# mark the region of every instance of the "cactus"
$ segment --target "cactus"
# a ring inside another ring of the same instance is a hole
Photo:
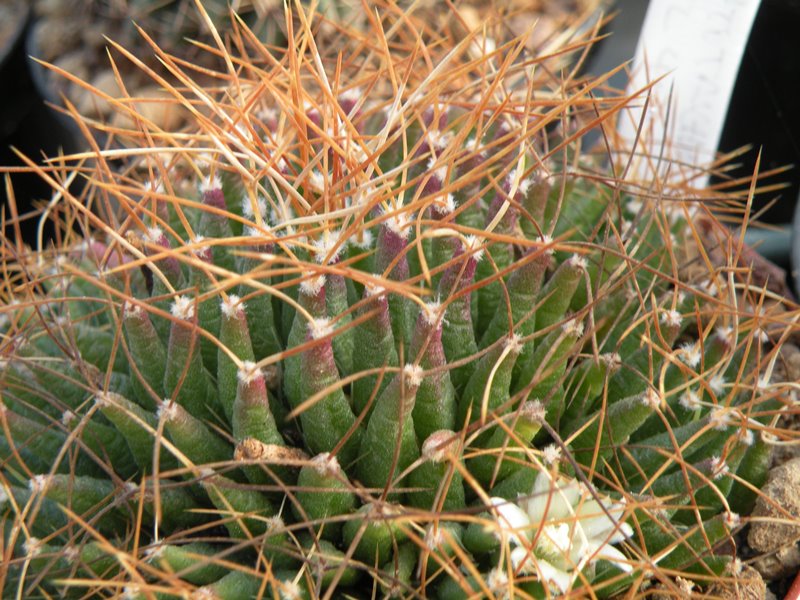
[[[8,301],[2,315],[0,498],[6,546],[12,553],[5,585],[27,596],[94,592],[145,597],[215,598],[357,596],[380,590],[390,596],[468,597],[473,594],[542,597],[588,587],[606,597],[665,567],[701,581],[722,570],[728,557],[714,550],[738,528],[731,490],[764,479],[767,445],[754,442],[786,405],[786,385],[768,379],[781,342],[761,334],[762,323],[781,321],[751,298],[734,305],[727,279],[712,273],[686,275],[679,257],[702,248],[687,198],[636,198],[633,185],[616,181],[569,130],[587,90],[551,80],[515,55],[516,39],[491,52],[473,36],[453,47],[441,40],[418,52],[408,27],[429,43],[433,34],[411,16],[375,24],[376,45],[344,30],[334,49],[315,46],[309,16],[300,12],[294,42],[275,60],[241,22],[233,25],[250,50],[229,57],[238,68],[217,74],[225,89],[167,88],[195,117],[187,133],[117,131],[122,147],[99,154],[85,196],[96,203],[112,193],[119,211],[93,216],[67,189],[64,211],[92,223],[95,238],[19,255],[5,266]],[[605,120],[617,109],[610,100],[597,106]],[[109,169],[111,157],[131,161],[124,171]],[[168,63],[176,78],[192,82],[179,64]],[[547,126],[566,110],[569,114],[559,131]],[[534,103],[529,90],[552,90]]]

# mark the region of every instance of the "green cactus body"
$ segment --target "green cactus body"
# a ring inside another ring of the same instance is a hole
[[[413,365],[408,365],[396,375],[377,401],[361,443],[361,455],[357,466],[360,479],[365,485],[375,488],[383,488],[390,484],[419,457],[419,450],[414,429],[412,414],[415,404],[416,394],[422,380],[422,369]]]
[[[366,287],[364,295],[364,301],[357,313],[357,318],[371,314],[371,316],[354,327],[353,369],[354,373],[359,373],[372,369],[397,367],[399,363],[391,327],[388,301],[383,289]],[[356,414],[361,414],[367,406],[371,398],[375,401],[388,384],[391,378],[387,372],[380,378],[378,374],[361,376],[353,382],[352,391],[353,406]]]
[[[254,361],[255,357],[249,334],[250,330],[246,313],[246,307],[241,305],[239,297],[232,295],[222,302],[222,314],[220,332],[220,343],[231,353],[241,361]],[[237,394],[239,368],[226,351],[220,348],[216,362],[217,366],[217,382],[218,398],[227,419],[231,422],[234,409],[234,404]]]
[[[441,509],[447,511],[456,511],[466,506],[463,478],[459,469],[451,465],[452,461],[460,461],[460,454],[458,450],[459,440],[455,432],[448,430],[440,430],[430,434],[422,444],[421,453],[422,463],[411,472],[409,480],[410,487],[420,490],[409,494],[409,503],[422,509]]]
[[[302,508],[303,516],[298,506],[293,506],[293,510],[297,516],[319,523],[318,528],[321,536],[326,539],[339,539],[342,523],[330,521],[329,518],[347,514],[356,508],[356,497],[337,459],[328,453],[322,453],[313,458],[309,464],[302,467],[298,476],[296,498]]]
[[[356,418],[341,388],[337,386],[331,391],[301,413],[300,420],[307,446],[313,453],[331,452],[338,448],[337,456],[343,465],[348,465],[356,458],[360,445],[362,434],[362,429],[356,426]],[[331,333],[328,320],[317,320],[307,327],[306,343],[315,343],[310,349],[302,353],[300,366],[302,375],[300,390],[300,397],[308,399],[337,383],[340,378],[334,361],[333,350],[330,338],[323,338]],[[339,449],[340,442],[344,442]]]
[[[418,389],[412,414],[416,433],[419,439],[425,440],[435,431],[455,428],[456,412],[456,393],[450,378],[441,338],[442,334],[442,325],[439,313],[440,306],[436,304],[420,311],[412,338],[411,349],[411,357],[419,361],[419,365],[427,372]]]
[[[236,20],[217,40],[194,48],[208,65],[156,53],[181,86],[157,80],[164,97],[99,102],[124,114],[82,123],[114,134],[114,145],[56,162],[58,170],[35,168],[58,188],[41,219],[57,231],[51,243],[3,239],[0,299],[0,510],[8,570],[0,596],[124,595],[137,598],[367,597],[632,596],[651,583],[681,576],[708,585],[736,549],[725,541],[739,525],[730,510],[749,512],[768,471],[773,435],[783,442],[794,383],[779,381],[790,364],[781,348],[797,316],[775,291],[761,293],[742,244],[713,215],[721,205],[728,220],[739,202],[705,195],[699,212],[688,165],[639,179],[644,155],[610,135],[602,152],[585,148],[585,132],[626,111],[620,99],[594,95],[598,81],[563,76],[593,29],[574,28],[547,41],[511,39],[489,6],[476,8],[486,31],[471,31],[471,19],[432,14],[424,1],[408,12],[388,0],[354,25],[316,19],[298,2],[281,18],[260,19],[292,38],[283,48]],[[152,103],[180,114],[185,126],[163,126],[148,115]],[[75,177],[85,182],[79,198],[66,195],[61,186]]]

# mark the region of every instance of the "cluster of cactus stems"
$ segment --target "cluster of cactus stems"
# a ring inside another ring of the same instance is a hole
[[[771,378],[781,340],[778,320],[739,274],[710,262],[693,219],[702,217],[726,241],[709,210],[659,182],[621,182],[617,157],[582,152],[582,134],[618,114],[624,99],[592,100],[591,91],[602,83],[553,78],[550,68],[580,42],[531,59],[520,39],[502,43],[484,35],[433,34],[391,5],[381,5],[369,33],[342,31],[336,48],[316,48],[309,16],[297,7],[287,25],[293,33],[287,51],[266,48],[234,21],[236,48],[208,48],[222,57],[217,90],[194,86],[190,69],[154,48],[175,79],[159,81],[194,118],[186,133],[159,131],[140,119],[136,131],[103,130],[117,146],[77,158],[73,169],[89,183],[79,198],[64,187],[56,171],[40,171],[62,198],[49,217],[86,225],[87,237],[29,254],[15,252],[6,265],[0,371],[0,498],[4,545],[4,595],[149,598],[536,597],[574,593],[604,596],[682,575],[703,584],[723,576],[735,557],[730,545],[766,475],[777,419],[789,401],[786,388]],[[132,104],[113,101],[136,120]]]

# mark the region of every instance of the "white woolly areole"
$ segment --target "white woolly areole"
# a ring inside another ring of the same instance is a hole
[[[307,176],[305,182],[311,190],[321,194],[324,190],[325,184],[325,178],[320,172],[316,171],[311,171]]]
[[[694,343],[685,343],[679,349],[680,359],[687,365],[692,368],[696,368],[699,364],[701,359],[701,352],[698,344]]]
[[[556,248],[552,247],[553,239],[550,235],[545,234],[539,237],[539,242],[543,245],[547,247],[545,251],[548,256],[552,256]]]
[[[123,318],[138,318],[142,316],[143,310],[141,306],[137,304],[133,303],[129,301],[125,301],[122,306]]]
[[[443,547],[447,540],[442,527],[431,524],[426,529],[424,540],[427,549],[432,552]]]
[[[520,417],[525,419],[528,421],[538,423],[544,423],[546,414],[546,409],[540,400],[536,399],[537,400],[526,401],[522,406],[520,410]]]
[[[325,275],[313,275],[303,280],[299,285],[300,292],[307,296],[317,296],[326,283]]]
[[[152,546],[148,547],[144,552],[145,559],[149,562],[151,562],[159,558],[163,553],[165,549],[165,546],[161,540],[155,542]]]
[[[336,456],[327,452],[323,452],[312,458],[310,462],[312,467],[318,474],[324,477],[333,477],[339,475],[341,472],[341,467]]]
[[[434,204],[438,212],[446,214],[452,213],[456,208],[454,195],[452,193],[448,193],[444,198],[440,198],[434,201]]]
[[[674,310],[665,310],[661,315],[661,322],[671,327],[679,327],[682,321],[682,316],[678,311]]]
[[[244,194],[241,201],[242,214],[245,218],[252,219],[256,216],[253,210],[253,204],[251,198],[248,194]],[[262,195],[257,195],[255,204],[259,215],[263,217],[266,215],[267,205],[266,200]]]
[[[718,373],[713,376],[709,381],[709,386],[714,393],[714,394],[718,396],[724,393],[725,389],[727,385],[727,381],[723,375]]]
[[[450,133],[441,131],[437,129],[431,129],[427,131],[425,138],[430,147],[434,148],[437,150],[442,150],[447,147],[452,137]]]
[[[444,462],[447,458],[453,446],[457,439],[453,431],[447,430],[439,430],[430,434],[421,447],[421,454],[423,459],[431,462],[438,463]]]
[[[717,480],[730,473],[730,469],[726,461],[718,456],[712,456],[711,463],[711,472],[714,479]]]
[[[299,585],[293,581],[288,579],[280,582],[280,596],[281,600],[300,600],[303,598],[302,591]]]
[[[440,311],[441,313],[441,303],[437,301],[431,301],[433,302],[426,303],[421,313],[423,319],[426,324],[433,327],[438,322],[441,328]]]
[[[369,297],[378,296],[382,295],[386,293],[386,288],[376,284],[370,283],[365,283],[365,289],[366,295]]]
[[[161,228],[157,226],[154,226],[147,229],[144,235],[145,241],[155,244],[159,243],[164,234]]]
[[[477,236],[473,235],[469,235],[464,237],[463,243],[465,251],[470,252],[474,260],[479,263],[484,254],[483,240]]]
[[[729,407],[718,407],[712,411],[709,417],[709,421],[712,427],[717,430],[723,430],[735,423],[733,418],[734,412]]]
[[[340,237],[340,232],[323,232],[318,239],[315,239],[312,243],[314,250],[316,263],[322,263],[330,254],[331,260],[335,260],[341,253],[345,244],[338,244]],[[336,248],[335,252],[332,251]]]
[[[195,312],[195,306],[193,298],[186,296],[178,296],[171,305],[170,310],[171,314],[175,317],[182,320],[189,320],[194,318]]]
[[[316,340],[323,338],[331,334],[334,329],[329,319],[327,318],[319,318],[317,319],[313,319],[308,325],[308,329],[313,339]]]
[[[738,527],[741,523],[741,518],[739,514],[731,511],[726,511],[723,516],[724,524],[730,529],[734,529]]]
[[[507,574],[503,568],[497,567],[499,568],[493,568],[488,574],[486,582],[491,592],[495,595],[504,596],[503,592],[508,591],[509,581]]]
[[[586,270],[588,266],[587,260],[583,257],[577,254],[573,254],[567,261],[568,265],[573,268],[583,271],[587,271]]]
[[[682,407],[688,410],[694,411],[700,409],[702,406],[701,398],[699,396],[695,391],[691,390],[687,390],[680,398],[679,403]]]
[[[252,361],[243,361],[242,366],[237,373],[238,380],[244,384],[249,384],[256,380],[258,377],[263,375],[261,369]]]
[[[374,237],[371,231],[367,230],[362,230],[359,234],[351,237],[348,241],[349,244],[355,247],[366,250],[372,248],[374,244]]]
[[[70,424],[78,417],[70,410],[65,410],[62,414],[61,421],[64,426],[69,428]]]
[[[166,422],[170,422],[177,419],[179,411],[177,403],[172,402],[168,399],[164,399],[159,405],[157,411],[157,416],[159,420],[163,420]]]
[[[44,492],[49,484],[50,480],[50,475],[35,475],[28,481],[28,486],[29,490],[33,493],[40,493]]]
[[[728,326],[721,326],[716,328],[715,333],[717,338],[726,345],[730,347],[734,345],[735,339],[732,327]]]
[[[754,432],[750,429],[743,429],[740,433],[739,441],[747,446],[752,446],[755,440]]]
[[[28,557],[34,557],[38,555],[42,552],[42,542],[39,538],[33,537],[29,537],[23,544],[23,550],[27,558]]]
[[[427,164],[427,169],[429,172],[432,171],[432,177],[438,179],[440,183],[444,182],[447,175],[447,165],[437,166],[437,161],[435,157],[431,157]]]
[[[222,183],[220,177],[216,175],[212,176],[214,177],[210,176],[205,178],[199,183],[198,187],[200,192],[204,193],[215,190],[222,190]]]
[[[513,334],[505,340],[504,344],[504,348],[508,348],[512,354],[518,354],[521,352],[523,345],[521,341],[521,337],[517,334]]]
[[[244,313],[244,305],[241,301],[241,299],[238,295],[232,294],[221,300],[221,311],[226,318],[231,319],[240,316]]]
[[[550,444],[543,449],[543,459],[546,464],[551,465],[558,463],[561,459],[562,453],[562,449],[555,444]]]
[[[599,356],[600,361],[607,365],[610,370],[616,370],[620,368],[622,364],[622,360],[620,355],[616,352],[612,352],[603,354]]]
[[[411,230],[410,223],[413,216],[410,212],[400,211],[399,212],[395,212],[384,221],[385,226],[391,231],[403,239],[407,238]],[[387,214],[385,210],[384,214]]]
[[[193,591],[189,596],[190,600],[219,600],[219,596],[208,586],[203,586]]]
[[[648,388],[642,395],[641,400],[644,405],[654,409],[658,408],[661,404],[662,400],[662,397],[659,391],[652,388]]]
[[[360,87],[355,87],[340,93],[339,98],[340,102],[357,102],[363,93]]]
[[[196,246],[192,249],[192,253],[196,256],[204,255],[209,253],[211,247],[207,244],[202,244],[207,238],[201,235],[199,235],[194,238],[193,245]]]
[[[0,508],[2,508],[8,500],[9,498],[8,494],[5,488],[1,486],[0,487]]]
[[[410,364],[406,364],[403,369],[403,376],[404,376],[406,385],[417,388],[421,385],[423,378],[424,370],[418,365]]]
[[[561,326],[565,334],[569,335],[573,335],[579,337],[583,335],[584,329],[584,325],[582,321],[576,319],[572,319]]]

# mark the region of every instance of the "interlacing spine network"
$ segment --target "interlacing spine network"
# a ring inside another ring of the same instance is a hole
[[[189,122],[183,133],[158,130],[123,99],[114,103],[136,123],[129,131],[98,126],[110,148],[69,162],[87,183],[79,197],[62,187],[60,171],[35,168],[61,195],[47,215],[63,227],[63,240],[50,249],[20,254],[9,240],[4,282],[0,500],[6,545],[5,590],[28,597],[53,593],[202,598],[390,596],[452,598],[486,596],[542,597],[591,587],[602,596],[681,573],[702,583],[722,574],[732,556],[714,550],[731,538],[765,476],[778,417],[789,401],[787,387],[770,379],[782,339],[760,291],[739,282],[732,260],[714,265],[701,240],[729,241],[707,204],[691,201],[680,186],[620,179],[629,155],[583,150],[583,133],[601,125],[613,147],[611,120],[625,117],[620,97],[595,98],[600,81],[582,81],[565,67],[587,44],[578,35],[531,56],[524,36],[504,41],[503,27],[465,35],[457,19],[440,34],[393,4],[379,4],[366,31],[316,23],[300,6],[288,11],[289,48],[266,48],[236,20],[225,45],[205,49],[219,56],[219,71],[199,73],[154,47],[169,75],[150,72]],[[115,46],[116,60],[139,60]],[[712,232],[700,238],[698,219]]]

